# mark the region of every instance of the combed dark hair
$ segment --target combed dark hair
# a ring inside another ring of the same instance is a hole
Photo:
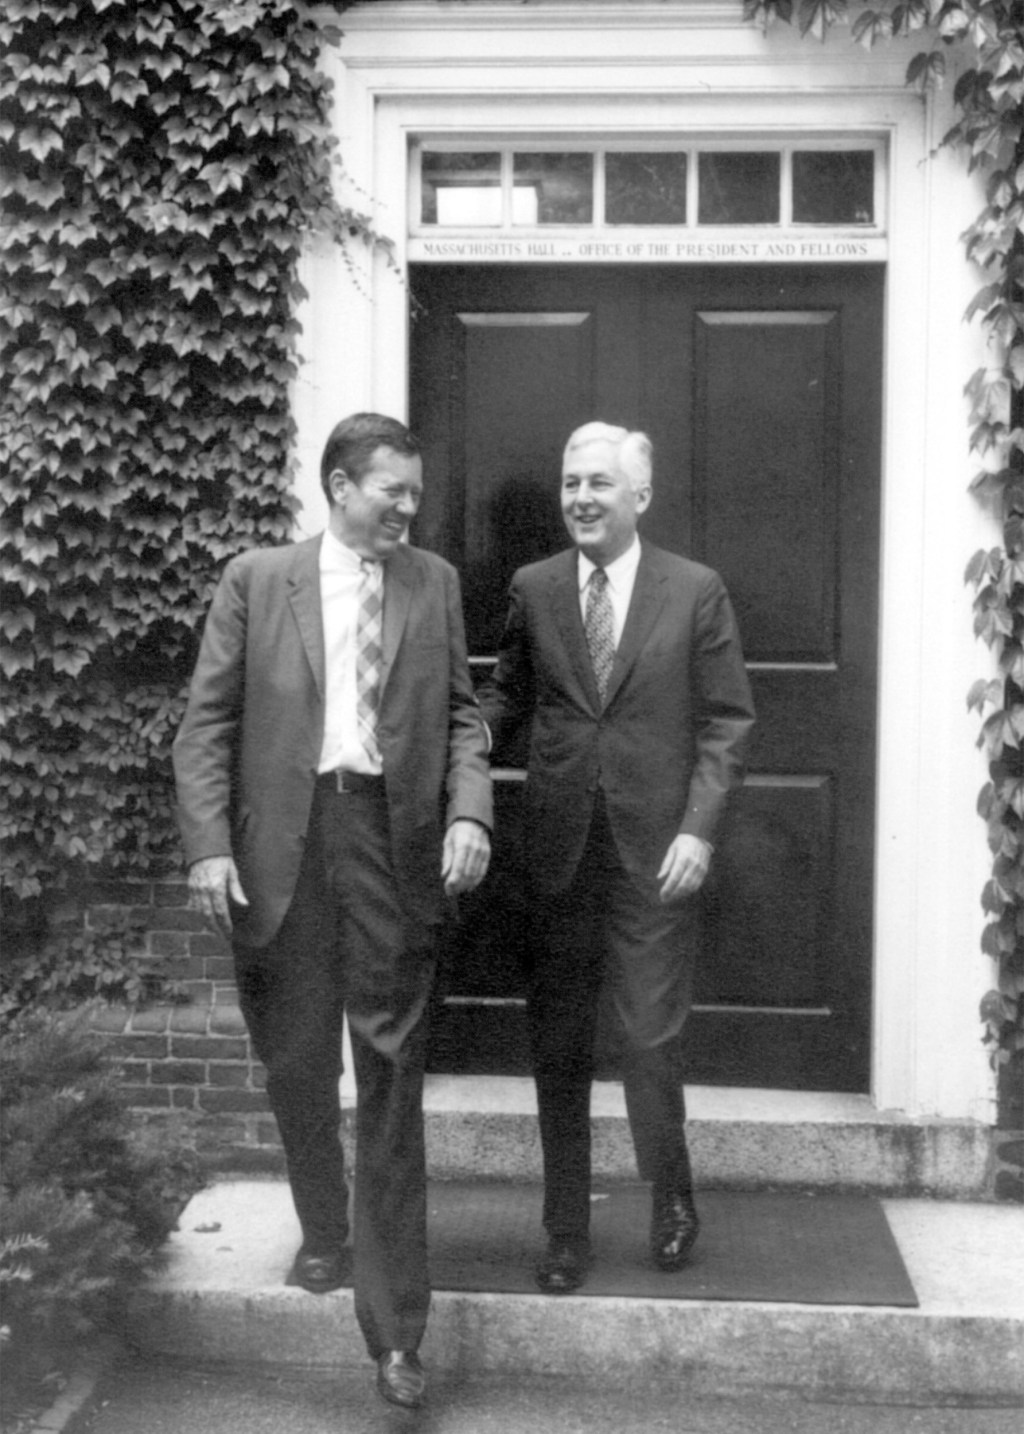
[[[400,421],[378,413],[360,412],[349,416],[338,423],[328,437],[323,452],[320,469],[321,483],[329,505],[332,501],[329,483],[330,474],[339,469],[358,484],[369,468],[372,457],[379,447],[386,447],[406,457],[418,456],[420,449],[418,441]]]

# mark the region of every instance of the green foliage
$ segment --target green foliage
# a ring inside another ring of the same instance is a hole
[[[4,887],[28,898],[82,864],[126,872],[156,872],[176,859],[168,752],[212,588],[225,560],[245,547],[285,542],[292,522],[289,387],[296,375],[297,264],[304,234],[312,228],[376,244],[366,219],[336,202],[331,186],[330,85],[318,65],[320,46],[338,33],[320,30],[304,5],[272,0],[6,0],[0,20],[0,154],[4,170],[0,359],[8,381],[0,410],[0,495],[6,514],[0,618],[0,668],[5,676],[0,811]]]
[[[41,1008],[48,1010],[73,1009],[95,999],[135,1006],[152,999],[186,1000],[182,984],[171,979],[164,962],[156,962],[146,954],[146,925],[120,913],[94,930],[57,932],[44,941],[32,940],[14,943],[16,949],[7,951],[0,973],[0,1030],[25,1012]]]
[[[964,153],[969,171],[985,170],[987,204],[962,236],[968,260],[987,272],[964,317],[981,321],[995,362],[973,373],[964,389],[970,401],[971,449],[985,464],[972,481],[972,490],[991,505],[1002,529],[1003,547],[976,553],[967,565],[966,580],[974,589],[974,632],[993,650],[1001,676],[972,685],[967,705],[983,719],[978,742],[989,757],[989,779],[979,796],[978,811],[987,824],[994,868],[981,898],[987,918],[981,949],[995,961],[999,983],[982,1001],[981,1014],[995,1067],[1024,1058],[1024,236],[1024,3],[1020,0],[908,0],[879,7],[861,6],[852,28],[853,39],[870,48],[876,41],[928,31],[932,45],[909,61],[907,82],[922,89],[945,82],[948,53],[961,63],[953,93],[958,119],[941,142]],[[845,0],[745,0],[746,19],[792,22],[795,12],[801,32],[824,38],[831,26],[849,19]]]
[[[162,1143],[159,1149],[148,1149],[132,1129],[129,1114],[117,1088],[117,1072],[104,1055],[102,1043],[88,1032],[86,1019],[35,1014],[12,1024],[0,1039],[0,1294],[3,1300],[2,1356],[5,1396],[9,1409],[70,1352],[77,1337],[117,1322],[125,1296],[152,1264],[184,1205],[201,1183],[195,1158]]]

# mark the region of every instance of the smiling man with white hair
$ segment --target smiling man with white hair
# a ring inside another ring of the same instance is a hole
[[[590,1160],[589,1100],[598,1002],[606,990],[623,1039],[625,1095],[639,1171],[652,1188],[650,1254],[658,1269],[673,1272],[686,1262],[700,1229],[684,1127],[681,1038],[690,1003],[698,936],[696,896],[707,874],[729,793],[740,783],[753,710],[735,619],[723,582],[713,570],[640,541],[636,527],[652,498],[652,446],[645,434],[597,422],[576,429],[564,450],[561,493],[562,515],[574,548],[517,571],[512,580],[509,612],[493,683],[482,698],[498,757],[519,728],[530,728],[525,807],[532,932],[528,1011],[545,1174],[544,1224],[549,1243],[537,1267],[537,1283],[545,1293],[566,1293],[584,1282],[589,1264]]]

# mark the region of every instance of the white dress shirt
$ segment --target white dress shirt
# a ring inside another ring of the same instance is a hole
[[[620,642],[634,586],[641,553],[641,543],[635,534],[632,544],[626,551],[604,568],[607,579],[607,588],[612,608],[614,637],[616,649]],[[581,616],[585,619],[589,579],[597,566],[580,551],[578,555],[578,571],[579,597]]]
[[[361,558],[328,529],[324,532],[320,551],[319,564],[325,659],[325,725],[318,771],[323,773],[337,768],[374,775],[379,775],[383,768],[379,758],[371,758],[360,739],[357,718],[356,672],[356,638],[361,570]]]

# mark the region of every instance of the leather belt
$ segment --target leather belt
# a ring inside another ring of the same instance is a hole
[[[365,793],[370,794],[384,794],[385,780],[383,774],[374,775],[344,770],[339,768],[319,775],[318,782],[329,783],[338,793],[347,794]]]

